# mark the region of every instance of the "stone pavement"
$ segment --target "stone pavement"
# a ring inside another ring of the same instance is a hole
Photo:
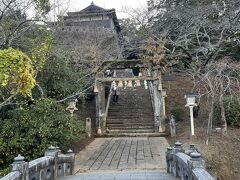
[[[121,172],[117,171],[111,172],[106,172],[102,171],[98,172],[82,173],[81,175],[74,176],[70,176],[59,178],[59,180],[176,180],[176,178],[171,175],[166,173],[166,171],[156,170],[150,170],[146,171],[127,171]]]
[[[116,137],[114,138],[97,138],[88,146],[82,151],[76,155],[75,164],[75,173],[82,173],[88,171],[101,171],[105,170],[110,171],[137,170],[157,170],[166,168],[165,155],[166,149],[169,145],[164,137]]]

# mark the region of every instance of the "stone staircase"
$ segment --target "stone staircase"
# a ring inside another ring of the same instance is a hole
[[[154,127],[154,115],[151,100],[150,93],[148,89],[147,90],[142,87],[136,87],[133,89],[125,88],[127,89],[122,89],[120,94],[118,103],[111,101],[109,108],[108,115],[106,123],[107,131],[107,136],[147,136],[145,135],[151,136],[155,136],[160,134],[155,132]]]

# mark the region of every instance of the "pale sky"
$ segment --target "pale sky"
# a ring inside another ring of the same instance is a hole
[[[128,17],[128,15],[127,14],[122,12],[124,8],[124,7],[135,8],[146,8],[147,2],[147,0],[93,0],[93,1],[95,5],[108,9],[114,8],[116,9],[117,17],[120,18]],[[92,0],[65,0],[65,2],[68,1],[68,11],[79,11],[84,8],[90,5],[92,1]],[[57,0],[55,0],[55,2],[59,1]]]

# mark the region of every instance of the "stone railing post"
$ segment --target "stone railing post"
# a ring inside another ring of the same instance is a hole
[[[179,152],[184,152],[184,149],[182,147],[182,143],[178,141],[177,141],[174,146],[173,150],[172,150],[174,155],[173,158],[173,162],[172,167],[173,173],[175,177],[179,177],[178,168],[178,163],[176,154]]]
[[[86,132],[88,137],[91,137],[91,130],[92,132],[91,123],[91,118],[89,117],[87,118],[86,119]]]
[[[67,156],[71,157],[71,174],[73,175],[74,174],[75,164],[75,153],[70,149],[69,149],[66,154]]]
[[[10,165],[10,172],[19,171],[22,175],[22,176],[21,180],[29,180],[29,173],[28,169],[29,167],[29,163],[24,161],[25,159],[24,157],[19,154],[18,156],[14,158],[14,160],[13,164]]]
[[[168,148],[166,152],[167,172],[172,174],[177,178],[181,179],[182,180],[214,180],[214,178],[206,171],[205,166],[205,162],[202,158],[200,153],[197,150],[196,146],[193,144],[191,144],[189,149],[185,152],[183,148],[182,149],[182,145],[183,144],[178,141],[173,148],[169,147]]]
[[[175,154],[178,152],[184,152],[184,149],[182,147],[182,143],[178,141],[174,144],[174,146],[173,150]]]
[[[55,149],[57,148],[51,145],[45,153],[45,156],[49,156],[54,157],[54,163],[53,172],[54,170],[53,174],[53,178],[55,178],[52,180],[56,180],[57,179],[57,175],[58,161],[58,156],[59,150]]]
[[[196,148],[195,144],[190,144],[190,146],[188,150],[186,150],[185,155],[186,153],[189,157],[190,155],[190,154],[196,150]]]
[[[198,153],[195,149],[194,152],[190,153],[190,157],[191,157],[189,161],[188,162],[188,166],[189,172],[188,172],[190,179],[192,179],[192,175],[193,169],[197,168],[201,168],[205,169],[205,162],[202,158],[200,153]]]
[[[57,146],[55,147],[58,155],[63,154],[60,148],[60,147]]]
[[[166,156],[167,171],[168,173],[172,173],[172,160],[173,156],[172,158],[172,152],[173,148],[172,147],[168,147],[167,149]]]

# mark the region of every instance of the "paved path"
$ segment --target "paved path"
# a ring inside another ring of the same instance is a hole
[[[98,138],[93,141],[87,148],[76,155],[75,166],[75,172],[80,173],[88,171],[90,172],[95,171],[101,171],[105,170],[110,171],[135,170],[152,170],[157,169],[157,170],[166,168],[165,159],[165,152],[168,144],[165,138],[161,137],[125,137],[121,138]]]
[[[146,171],[127,171],[121,172],[117,171],[113,172],[98,172],[82,173],[81,175],[73,176],[69,176],[60,178],[59,180],[176,180],[176,178],[169,174],[168,174],[164,171],[157,170],[153,171],[154,170],[150,170]]]

